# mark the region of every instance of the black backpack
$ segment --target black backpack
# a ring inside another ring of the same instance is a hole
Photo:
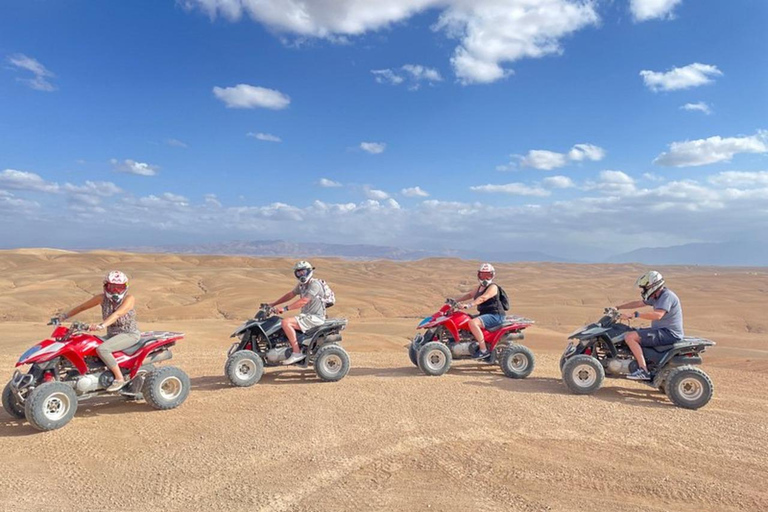
[[[510,305],[509,298],[507,294],[500,285],[497,284],[498,292],[499,299],[504,310],[505,311],[509,311],[510,309]]]

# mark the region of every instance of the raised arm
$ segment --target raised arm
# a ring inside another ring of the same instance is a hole
[[[275,301],[270,303],[269,302],[269,306],[274,307],[278,305],[286,302],[290,300],[296,296],[297,295],[294,290],[291,290],[291,291],[287,293]]]
[[[620,305],[616,306],[616,309],[620,310],[625,309],[635,309],[647,306],[643,301],[633,301]]]
[[[478,304],[481,304],[485,302],[498,294],[498,286],[494,284],[490,284],[492,285],[488,286],[484,293],[478,297],[467,304],[467,307],[472,307]]]
[[[92,308],[100,304],[102,300],[102,295],[96,295],[79,305],[67,312],[62,313],[59,317],[63,320],[70,318],[82,312]]]

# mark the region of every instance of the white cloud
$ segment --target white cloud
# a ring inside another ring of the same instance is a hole
[[[606,153],[603,148],[590,144],[575,144],[566,154],[547,150],[530,150],[525,156],[519,157],[521,167],[528,167],[540,170],[551,170],[565,166],[570,161],[574,161],[579,162],[587,160],[594,161],[599,161],[603,159]],[[497,166],[497,170],[509,170],[514,167],[511,164],[506,166]]]
[[[407,81],[409,90],[418,90],[423,83],[431,85],[435,83],[444,80],[438,70],[420,65],[412,64],[405,64],[401,68],[395,69],[380,69],[371,71],[378,83],[394,85],[399,85]]]
[[[174,147],[184,148],[188,148],[187,144],[177,139],[168,139],[165,141],[166,145]]]
[[[267,133],[262,133],[260,132],[256,133],[250,132],[246,134],[248,137],[252,137],[262,141],[275,142],[279,143],[283,141],[280,137]]]
[[[214,194],[206,194],[204,197],[204,201],[206,205],[213,207],[220,208],[224,205],[219,201],[217,196]]]
[[[26,84],[33,89],[41,91],[50,92],[56,90],[56,87],[47,79],[56,76],[43,66],[40,62],[35,59],[22,54],[15,54],[8,57],[8,62],[17,68],[31,72],[35,76],[30,79],[17,79]]]
[[[768,132],[760,131],[753,136],[733,137],[724,138],[719,136],[715,136],[704,139],[672,143],[668,152],[663,152],[655,159],[653,163],[664,166],[681,167],[698,166],[729,161],[738,153],[768,153]]]
[[[569,159],[573,161],[581,161],[585,160],[598,161],[602,160],[605,156],[605,150],[601,147],[589,144],[575,144],[568,154]]]
[[[543,180],[544,186],[551,188],[556,188],[560,189],[576,187],[572,179],[568,177],[564,176],[551,176],[553,177],[548,177]]]
[[[699,102],[695,103],[687,103],[679,108],[688,111],[698,111],[703,113],[707,115],[711,114],[711,109],[709,105],[704,102]]]
[[[363,150],[371,154],[379,154],[384,152],[386,148],[386,143],[380,142],[361,142],[359,147]]]
[[[548,196],[552,193],[544,188],[528,186],[522,183],[510,183],[508,184],[496,185],[490,184],[470,187],[470,190],[479,192],[494,193],[502,193],[511,195],[545,197]]]
[[[321,178],[318,182],[318,185],[324,188],[334,188],[343,187],[342,183],[325,178]]]
[[[675,68],[665,72],[658,72],[647,70],[642,70],[640,74],[646,86],[654,92],[680,90],[705,85],[713,82],[715,77],[724,75],[716,66],[698,63],[694,63],[683,67]]]
[[[583,188],[588,191],[595,190],[618,197],[630,195],[637,193],[637,190],[634,179],[622,171],[612,170],[605,170],[600,172],[598,182],[588,182]]]
[[[401,190],[401,194],[407,197],[429,197],[429,193],[425,191],[418,186],[414,186],[416,187],[404,188]]]
[[[11,169],[5,169],[0,174],[0,187],[10,189],[54,193],[60,191],[60,186],[56,183],[49,182],[45,180],[37,174],[30,172]]]
[[[143,176],[154,176],[158,174],[159,166],[149,164],[135,161],[131,159],[127,159],[121,162],[116,159],[111,159],[110,162],[113,166],[114,170],[118,172],[138,175]]]
[[[653,173],[643,173],[643,178],[649,181],[658,182],[666,180],[664,178]]]
[[[245,84],[239,84],[235,86],[223,88],[217,86],[212,89],[215,96],[226,104],[227,108],[238,108],[242,109],[263,108],[275,110],[280,110],[286,108],[290,103],[290,97],[276,90]]]
[[[440,9],[440,15],[432,30],[442,31],[450,37],[459,40],[451,61],[457,77],[464,84],[493,82],[507,76],[511,71],[502,67],[504,63],[562,53],[561,39],[579,30],[599,23],[595,1],[550,0],[391,0],[387,1],[353,0],[335,1],[321,0],[180,0],[187,9],[198,8],[213,18],[220,15],[232,21],[238,20],[245,14],[276,31],[304,37],[324,38],[332,41],[384,28],[430,9]]]
[[[363,188],[366,195],[369,199],[378,201],[385,200],[390,198],[389,194],[384,191],[376,189],[371,188],[367,186]]]
[[[768,187],[768,171],[742,172],[744,171],[725,171],[713,176],[709,176],[708,181],[713,184],[724,187],[750,187],[757,186]]]
[[[669,19],[673,18],[672,10],[683,0],[630,0],[630,9],[634,17],[635,21],[645,21],[653,19]]]
[[[567,157],[565,154],[544,150],[530,150],[527,155],[521,158],[520,163],[523,167],[529,167],[540,170],[553,170],[553,169],[565,166],[567,162]]]
[[[75,194],[84,195],[93,195],[103,197],[110,197],[121,193],[123,190],[112,182],[100,182],[86,181],[84,185],[78,186],[68,183],[66,183],[63,187],[65,191]]]
[[[460,43],[450,61],[459,80],[462,84],[490,83],[509,75],[511,71],[501,66],[505,63],[517,61],[524,58],[538,58],[548,55],[562,53],[560,39],[588,26],[598,24],[599,18],[593,2],[573,2],[565,0],[542,0],[534,2],[530,0],[451,0],[449,8],[442,12],[434,28],[445,31],[448,36],[459,39]]]

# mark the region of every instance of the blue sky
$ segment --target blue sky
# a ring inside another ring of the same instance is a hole
[[[0,7],[0,246],[108,247],[276,238],[302,242],[366,243],[416,248],[508,251],[539,250],[559,256],[596,259],[639,247],[767,237],[768,206],[768,3],[761,1],[624,0],[604,1],[546,0],[303,0],[187,0],[183,1],[90,2],[8,1]]]

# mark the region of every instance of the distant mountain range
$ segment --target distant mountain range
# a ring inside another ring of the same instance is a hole
[[[739,241],[737,242],[711,243],[695,243],[669,247],[643,248],[613,256],[607,260],[612,263],[632,263],[683,265],[745,266],[768,266],[768,241]]]
[[[229,255],[302,258],[317,257],[336,257],[359,260],[382,259],[408,261],[431,257],[452,257],[477,259],[491,256],[462,251],[440,250],[432,251],[405,249],[396,247],[359,244],[297,243],[278,240],[264,240],[262,241],[236,241],[217,243],[177,245],[125,247],[119,249],[135,252],[189,254]],[[569,260],[535,251],[503,253],[492,255],[494,261],[512,262],[517,261],[546,262],[565,262]]]

